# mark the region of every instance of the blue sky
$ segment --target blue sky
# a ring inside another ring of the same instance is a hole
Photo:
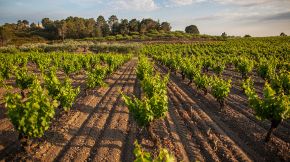
[[[188,25],[194,24],[197,25],[201,33],[205,34],[218,35],[225,31],[229,35],[242,35],[249,34],[255,36],[262,36],[277,35],[283,32],[290,36],[290,0],[0,0],[0,24],[7,22],[11,23],[21,19],[29,20],[29,22],[40,22],[42,18],[47,17],[54,19],[63,19],[69,16],[76,16],[88,18],[95,18],[99,15],[103,15],[106,18],[113,14],[120,18],[136,18],[140,19],[145,18],[152,18],[170,22],[173,30],[183,30]]]

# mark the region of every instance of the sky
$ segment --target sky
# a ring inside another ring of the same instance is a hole
[[[0,0],[0,24],[9,23],[15,23],[19,20],[27,19],[30,22],[41,22],[42,18],[48,17],[53,20],[64,19],[69,16],[75,16],[87,18],[97,18],[100,14],[107,18],[112,15],[116,15],[120,19],[130,19],[135,18],[139,19],[146,18],[152,18],[156,20],[171,22],[172,30],[180,30],[184,31],[185,27],[192,24],[196,25],[202,34],[219,35],[224,31],[229,35],[234,35],[241,36],[248,34],[255,36],[271,36],[278,35],[283,32],[290,36],[290,0]]]

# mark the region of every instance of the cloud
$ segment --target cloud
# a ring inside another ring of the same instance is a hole
[[[126,10],[143,11],[151,11],[157,9],[158,7],[154,1],[155,0],[111,0],[108,4],[108,6],[110,6],[115,10]]]
[[[178,5],[188,5],[193,3],[193,0],[170,0],[170,2],[171,2]]]
[[[206,1],[208,0],[169,0],[166,6],[169,7],[179,6],[190,5],[190,4],[202,2]]]
[[[87,6],[89,5],[100,4],[104,1],[101,0],[68,0],[66,1],[76,5]]]
[[[272,35],[275,28],[275,31],[290,33],[290,0],[25,0],[0,0],[0,23],[11,22],[15,22],[20,19],[26,19],[30,21],[38,22],[44,17],[48,17],[55,20],[66,18],[67,16],[94,17],[101,15],[107,17],[114,14],[121,18],[137,18],[141,19],[145,17],[151,17],[155,19],[161,19],[171,23],[173,29],[184,30],[185,26],[192,24],[197,25],[202,33],[215,34],[220,35],[221,32],[226,31],[233,34],[243,34],[247,33],[253,35],[257,32],[260,35]]]
[[[189,5],[194,3],[207,2],[212,2],[227,5],[232,4],[230,5],[245,6],[254,6],[271,2],[272,0],[254,0],[256,1],[250,0],[168,0],[169,6],[175,6]],[[284,0],[280,0],[282,1]]]
[[[207,16],[203,16],[194,18],[193,20],[196,21],[210,21],[217,20],[223,18],[221,15],[209,15]]]
[[[231,4],[241,6],[254,6],[263,4],[268,3],[274,0],[254,0],[256,1],[250,0],[213,0],[213,1],[223,4]]]
[[[265,13],[257,12],[249,12],[238,10],[235,12],[231,12],[229,9],[229,11],[217,13],[209,15],[198,17],[193,18],[192,21],[202,23],[212,23],[217,22],[215,23],[234,24],[241,25],[244,27],[248,26],[252,26],[254,24],[266,24],[264,23],[271,24],[275,24],[284,22],[284,23],[288,24],[289,27],[290,23],[290,11],[282,12]]]
[[[276,14],[264,17],[263,20],[267,20],[265,21],[270,20],[289,20],[290,23],[290,11],[286,12],[278,13]]]
[[[269,21],[281,21],[290,20],[290,0],[281,0],[277,1],[273,0],[258,0],[254,1],[248,0],[241,1],[229,0],[211,0],[224,5],[225,8],[216,12],[207,13],[198,17],[195,17],[194,20],[199,21],[203,21],[208,22],[213,21],[217,21],[229,23],[245,24],[262,22]],[[231,5],[227,7],[226,5]]]
[[[103,1],[101,0],[66,0],[73,3],[81,4],[79,3],[99,3]]]
[[[274,5],[274,6],[278,4],[279,5],[283,4],[288,5],[290,4],[290,1],[288,0],[167,0],[167,6],[178,6],[194,4],[194,3],[207,2],[215,3],[225,5],[232,5],[244,7],[252,7],[264,5]]]

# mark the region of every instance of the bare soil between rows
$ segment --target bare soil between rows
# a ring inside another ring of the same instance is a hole
[[[134,161],[133,146],[136,139],[145,150],[156,155],[157,148],[146,130],[138,127],[122,100],[120,91],[128,95],[142,96],[140,82],[136,79],[135,69],[137,62],[137,58],[133,58],[105,80],[107,86],[94,89],[87,95],[84,90],[85,80],[84,76],[74,76],[74,86],[81,86],[82,90],[76,102],[69,113],[59,112],[43,138],[34,140],[32,149],[28,154],[20,148],[20,144],[17,140],[18,134],[5,114],[4,104],[1,104],[0,113],[0,161],[122,161]],[[290,161],[289,130],[286,124],[281,125],[276,131],[268,144],[263,143],[263,138],[269,126],[269,122],[262,122],[256,119],[247,104],[247,100],[239,88],[237,79],[233,80],[234,84],[225,109],[220,110],[218,104],[210,94],[205,96],[193,86],[187,86],[187,80],[182,80],[180,75],[171,74],[168,86],[169,108],[167,115],[163,120],[156,120],[153,124],[153,133],[161,143],[162,147],[166,148],[175,155],[177,161]],[[155,69],[163,74],[168,72],[167,68],[157,65]],[[232,70],[225,71],[224,77],[238,76]],[[3,97],[4,90],[0,92]]]
[[[188,118],[184,120],[192,129],[193,135],[197,134],[194,140],[197,140],[196,145],[201,146],[200,151],[206,160],[210,159],[216,161],[290,161],[290,148],[289,137],[290,129],[286,120],[280,125],[273,135],[270,142],[266,143],[264,141],[264,137],[270,127],[270,121],[260,121],[254,117],[254,113],[247,104],[247,97],[239,90],[239,81],[231,76],[237,76],[237,73],[230,69],[225,71],[226,75],[222,76],[228,79],[231,78],[233,81],[233,86],[230,95],[227,99],[227,106],[221,110],[217,101],[210,94],[204,95],[203,92],[198,91],[194,85],[188,85],[189,80],[182,80],[181,74],[175,74],[171,73],[171,79],[168,87],[169,91],[169,97],[173,102],[176,102],[176,108],[181,114]],[[157,69],[163,73],[168,73],[168,69],[158,65]],[[255,86],[262,90],[259,83],[263,82],[255,77]]]

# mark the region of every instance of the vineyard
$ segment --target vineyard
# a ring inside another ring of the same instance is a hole
[[[131,46],[129,51],[122,45],[120,50],[107,46],[101,50],[92,44],[88,45],[88,49],[93,49],[101,53],[80,53],[66,52],[61,45],[53,47],[49,50],[45,50],[41,46],[31,47],[27,50],[17,50],[12,53],[4,52],[0,54],[0,161],[152,161],[290,161],[290,109],[289,105],[290,85],[290,37],[270,37],[268,38],[244,38],[221,41],[174,43],[151,43],[136,47]]]

